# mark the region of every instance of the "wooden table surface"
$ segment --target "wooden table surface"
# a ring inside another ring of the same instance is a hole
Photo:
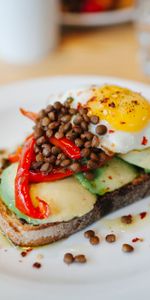
[[[137,43],[135,30],[133,24],[126,24],[124,25],[103,28],[87,29],[69,29],[63,30],[58,48],[40,63],[28,66],[11,65],[1,61],[0,64],[0,84],[4,84],[18,80],[55,75],[82,74],[91,75],[89,74],[114,76],[146,82],[150,82],[148,78],[144,76],[140,67],[138,59],[138,43]]]

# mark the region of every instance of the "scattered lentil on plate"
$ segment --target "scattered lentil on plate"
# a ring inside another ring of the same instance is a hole
[[[116,235],[114,234],[108,234],[108,236],[107,234],[105,238],[108,243],[112,243],[116,241]]]
[[[42,263],[36,262],[34,263],[33,264],[33,268],[40,269],[42,265],[40,264]]]
[[[74,261],[77,263],[86,263],[87,261],[86,257],[84,256],[86,255],[81,254],[79,255],[77,255],[74,257]]]
[[[89,230],[84,232],[84,237],[89,239],[90,238],[94,236],[95,236],[95,232],[93,230]]]
[[[91,236],[89,240],[92,245],[98,245],[100,242],[100,240],[98,236]]]
[[[132,215],[125,215],[121,217],[121,222],[125,224],[131,224],[133,220]]]
[[[122,251],[125,252],[129,253],[134,251],[134,247],[128,244],[123,244],[122,247]]]
[[[64,262],[69,265],[70,264],[72,264],[74,262],[74,258],[72,254],[70,253],[66,253],[64,256]]]

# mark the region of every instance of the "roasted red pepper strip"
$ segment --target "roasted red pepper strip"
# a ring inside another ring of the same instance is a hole
[[[69,170],[62,170],[64,171],[56,170],[58,171],[54,170],[51,173],[47,174],[46,174],[43,172],[36,172],[30,171],[29,174],[29,181],[32,183],[46,182],[50,182],[62,179],[66,177],[68,177],[72,175],[73,175],[73,171]]]
[[[16,152],[11,154],[8,156],[8,160],[12,163],[18,162],[20,158],[22,152],[22,148],[23,147],[19,146],[16,151]]]
[[[33,137],[34,136],[30,136],[26,141],[24,145],[20,159],[16,177],[15,180],[15,203],[17,208],[23,213],[28,216],[32,218],[41,219],[47,218],[48,217],[50,213],[48,204],[42,200],[38,199],[38,206],[36,207],[35,208],[33,204],[29,194],[29,172],[33,154],[35,141]]]
[[[38,114],[33,112],[27,111],[25,109],[21,108],[20,109],[21,114],[28,118],[34,122],[35,122],[38,116]]]
[[[66,138],[62,138],[58,139],[54,137],[52,137],[48,140],[50,140],[50,143],[61,149],[69,158],[73,159],[77,160],[75,159],[80,159],[81,157],[81,153],[80,148],[76,146],[73,142]]]
[[[22,146],[19,146],[16,151],[16,152],[13,153],[8,156],[8,160],[12,163],[18,162],[21,156],[22,150]],[[24,140],[26,141],[32,137],[33,137],[33,134],[29,136]],[[35,153],[33,153],[32,157],[32,161],[36,160],[35,159]]]
[[[47,174],[43,172],[38,172],[30,171],[29,174],[29,181],[32,183],[46,182],[50,182],[62,179],[66,177],[68,177],[74,174],[74,172],[73,171],[68,169],[69,170],[59,169],[53,169],[53,171],[51,173]],[[88,167],[83,165],[81,169],[82,172],[86,172],[88,169],[86,168]]]

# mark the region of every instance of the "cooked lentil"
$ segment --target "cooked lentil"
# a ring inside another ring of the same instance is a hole
[[[46,138],[43,136],[42,136],[38,138],[36,142],[38,146],[39,146],[46,142]]]
[[[96,132],[98,135],[102,135],[106,134],[107,130],[107,127],[104,125],[98,125],[96,128]]]
[[[49,138],[52,137],[53,133],[54,132],[50,129],[49,128],[46,132],[46,136]]]
[[[60,148],[59,148],[55,146],[53,146],[51,150],[52,154],[56,155],[61,153],[61,152]]]
[[[43,156],[48,157],[49,157],[51,153],[51,149],[50,145],[46,145],[43,150]]]
[[[89,230],[84,232],[84,237],[89,239],[90,238],[94,236],[95,236],[95,232],[93,230]]]
[[[36,262],[33,264],[33,268],[37,268],[37,269],[41,268],[42,265],[40,264],[42,263]]]
[[[92,133],[87,131],[88,132],[84,132],[84,136],[86,139],[90,141],[91,139],[92,141],[93,135]]]
[[[90,155],[90,159],[95,161],[99,161],[99,159],[98,155],[96,155],[93,151]]]
[[[59,111],[61,109],[62,105],[59,101],[56,101],[54,104],[54,108]]]
[[[78,162],[74,162],[76,163],[71,164],[70,169],[75,173],[77,173],[81,171],[81,167],[79,163]]]
[[[89,240],[92,245],[98,245],[100,242],[100,240],[98,236],[91,236]]]
[[[134,251],[134,247],[128,244],[123,244],[122,247],[122,251],[125,252],[129,253]]]
[[[87,148],[83,148],[81,151],[81,157],[85,158],[89,157],[90,153],[90,150]]]
[[[74,140],[76,141],[75,142],[76,146],[81,147],[83,146],[84,142],[83,143],[82,139],[78,138]]]
[[[44,158],[42,154],[43,153],[38,153],[36,156],[36,162],[43,162]]]
[[[84,143],[84,147],[87,148],[91,148],[91,141],[87,141]]]
[[[61,164],[60,162],[61,167],[66,167],[70,165],[71,163],[72,162],[68,159],[64,159],[66,160],[62,160]]]
[[[96,124],[95,125],[99,123],[99,117],[95,115],[94,115],[92,116],[91,116],[90,120],[92,124]]]
[[[43,164],[40,169],[41,172],[51,172],[52,168],[52,165],[49,163],[47,162]]]
[[[93,160],[88,160],[87,165],[88,168],[91,169],[96,169],[97,167],[97,162],[96,162]]]
[[[81,254],[79,255],[77,255],[74,257],[74,261],[77,263],[86,263],[87,261],[86,257],[84,256],[86,255]]]
[[[80,125],[83,120],[82,115],[81,117],[78,113],[73,121],[75,125]]]
[[[48,113],[48,116],[51,121],[55,121],[56,119],[56,113],[54,111],[50,111],[52,112]]]
[[[67,114],[68,115],[64,115],[61,119],[62,122],[64,123],[68,123],[71,119],[71,115]]]
[[[44,126],[44,127],[49,125],[50,121],[48,117],[44,117],[41,122],[42,126]]]
[[[80,125],[82,126],[80,127],[84,130],[87,130],[88,128],[88,124],[84,121],[82,121]]]
[[[69,265],[70,264],[72,264],[74,262],[74,258],[72,254],[70,253],[66,253],[64,256],[64,262]]]
[[[116,241],[116,235],[114,234],[108,234],[105,238],[108,243],[112,243]]]
[[[131,224],[133,220],[132,215],[126,215],[121,217],[121,222],[125,224]]]
[[[64,135],[63,131],[59,131],[55,133],[55,137],[58,139],[65,137],[64,136]]]
[[[99,145],[100,140],[99,139],[97,136],[94,136],[92,140],[92,147],[98,147]]]

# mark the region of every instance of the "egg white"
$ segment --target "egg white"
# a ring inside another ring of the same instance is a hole
[[[130,152],[128,151],[137,150],[141,150],[150,147],[150,125],[146,128],[140,132],[135,133],[131,133],[117,130],[115,130],[111,127],[109,123],[104,120],[103,119],[100,123],[100,124],[104,124],[107,128],[108,129],[106,134],[102,136],[100,136],[100,143],[98,147],[102,149],[107,152],[107,150],[111,152],[124,154]],[[89,131],[95,134],[95,126],[90,124]],[[147,144],[146,145],[142,145],[143,138],[144,136],[147,140]]]
[[[115,130],[109,123],[104,120],[100,120],[99,124],[95,125],[91,124],[90,123],[89,130],[91,133],[96,134],[95,132],[96,126],[102,124],[106,126],[108,130],[106,134],[102,136],[98,136],[100,137],[100,142],[98,148],[100,148],[107,152],[111,152],[124,154],[130,151],[135,150],[141,150],[150,147],[150,123],[144,129],[139,132],[134,133],[122,131],[120,130]],[[73,108],[77,108],[77,107],[79,103],[84,104],[86,104],[89,99],[93,96],[94,96],[93,92],[92,87],[88,87],[90,88],[76,89],[69,90],[61,96],[59,100],[62,102],[66,101],[67,97],[71,97],[74,99],[72,105]],[[142,145],[142,141],[144,136],[147,140],[147,141],[146,145]]]

